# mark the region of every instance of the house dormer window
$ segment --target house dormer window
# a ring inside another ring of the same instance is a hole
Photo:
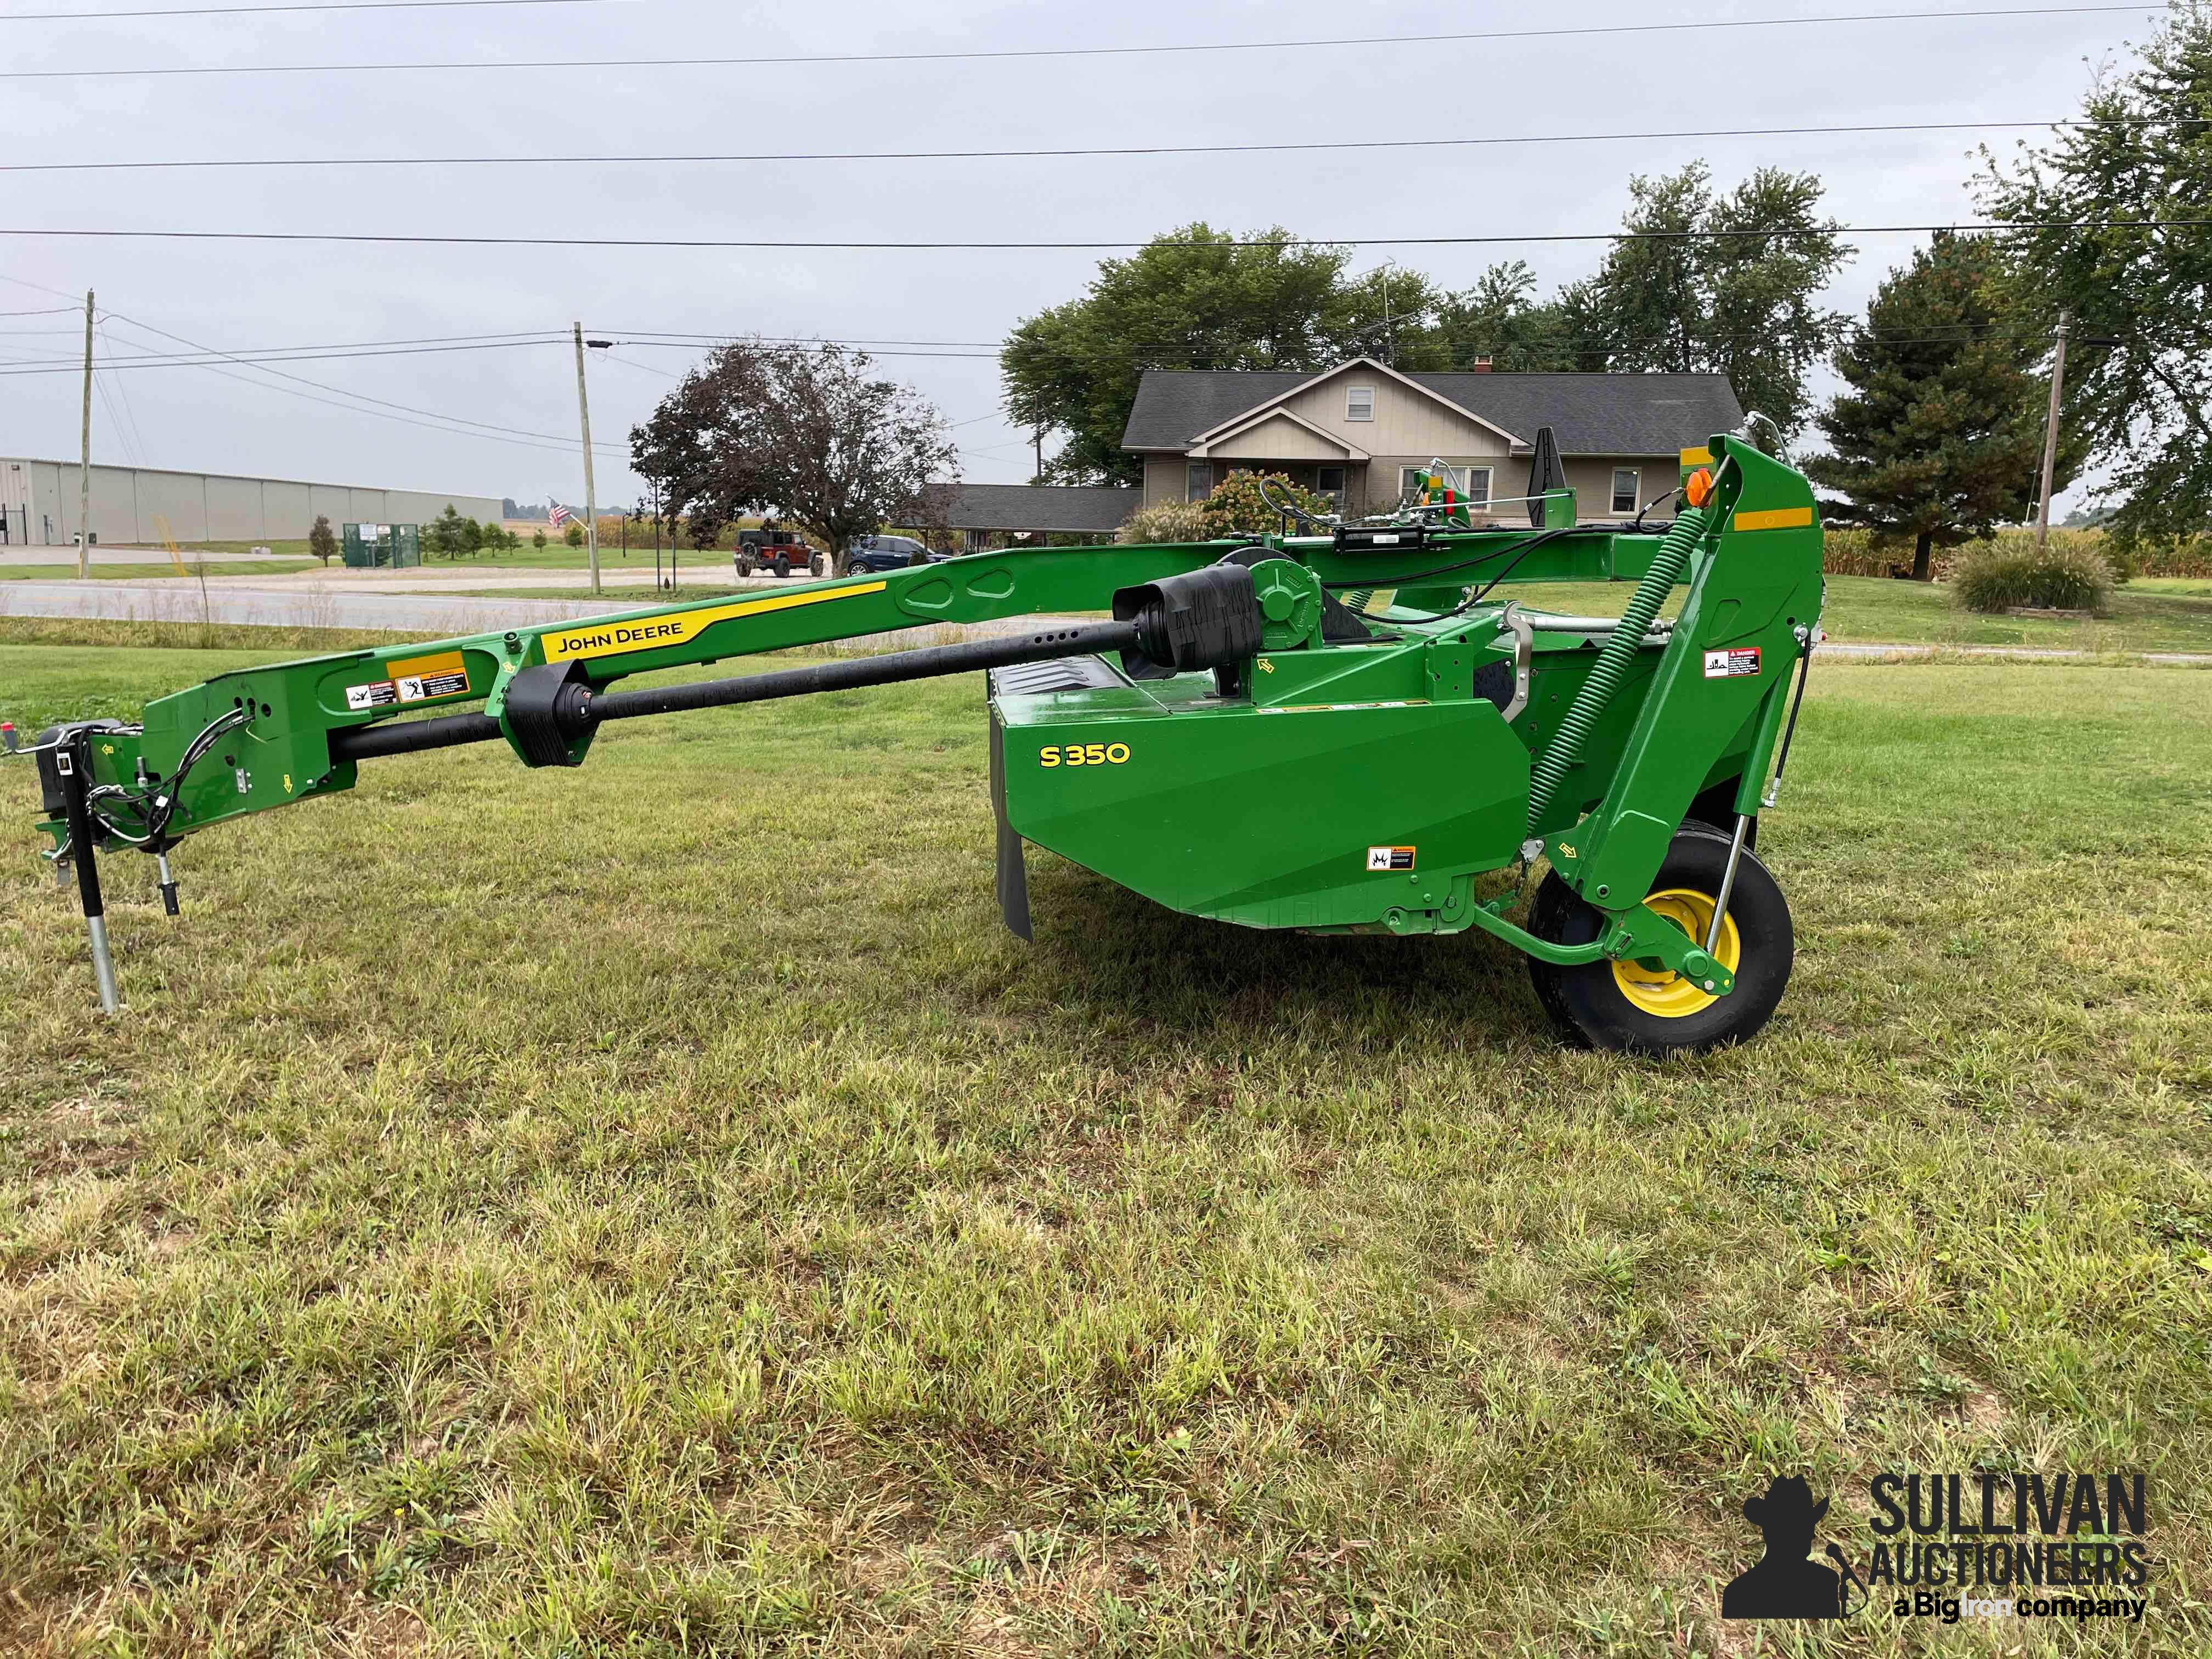
[[[1354,386],[1347,388],[1346,419],[1351,422],[1370,422],[1374,421],[1375,390],[1372,386]]]

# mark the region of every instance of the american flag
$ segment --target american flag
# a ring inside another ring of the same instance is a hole
[[[549,518],[551,527],[557,529],[567,524],[574,515],[568,508],[556,503],[551,506],[549,514]]]

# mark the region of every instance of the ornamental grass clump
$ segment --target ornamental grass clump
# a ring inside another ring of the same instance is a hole
[[[2101,614],[2107,611],[2114,586],[2113,573],[2102,553],[2085,538],[2055,538],[2039,552],[2030,538],[2016,537],[1963,550],[1952,576],[1952,585],[1960,605],[1983,614],[2001,614],[2014,608],[2083,611]]]

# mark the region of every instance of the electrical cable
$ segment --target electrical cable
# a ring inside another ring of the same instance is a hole
[[[129,240],[483,246],[595,247],[713,250],[911,252],[1122,252],[1143,249],[1149,242],[1127,240],[957,241],[532,236],[416,234],[0,227],[0,236]],[[1273,247],[1443,246],[1598,242],[1749,240],[1771,241],[1806,237],[1938,232],[1995,234],[2099,229],[2167,230],[2212,227],[2212,218],[2095,219],[2063,222],[1996,222],[1819,226],[1803,228],[1736,229],[1354,237],[1299,237],[1263,240],[1224,240],[1208,246],[1225,248]]]
[[[418,416],[451,423],[447,427],[430,428],[452,432],[457,427],[478,430],[460,432],[459,435],[495,435],[502,441],[574,453],[576,443],[564,437],[479,422],[349,392],[277,369],[248,362],[244,367],[258,368],[258,372],[362,403],[381,405],[383,410],[399,410],[404,414],[386,414],[384,417],[421,426],[422,420],[408,420],[407,416]],[[116,311],[107,314],[117,321],[204,352],[227,362],[236,360],[230,355]],[[594,444],[594,451],[627,458],[627,448]],[[214,362],[195,365],[218,374],[228,374]],[[313,401],[329,402],[304,392],[293,392]],[[383,410],[355,409],[355,412],[380,413]],[[246,380],[246,384],[266,385],[262,381]],[[289,392],[289,387],[269,388]]]
[[[1318,585],[1330,591],[1347,591],[1361,588],[1379,588],[1417,586],[1428,580],[1492,562],[1514,551],[1516,547],[1510,546],[1417,573],[1384,576],[1367,575],[1353,580],[1324,581]]]
[[[549,336],[544,338],[486,342],[475,344],[320,351],[309,349],[276,348],[275,354],[211,352],[197,356],[182,354],[142,354],[114,359],[107,367],[118,369],[190,367],[224,362],[244,364],[337,361],[404,356],[434,355],[570,343],[568,337]],[[40,365],[47,359],[0,359],[0,375],[20,373],[52,372]]]
[[[2155,13],[2148,4],[2097,4],[1860,13],[1414,33],[1411,34],[1146,45],[702,57],[696,54],[666,57],[166,66],[0,71],[0,79],[112,78],[191,76],[559,70],[757,68],[883,64],[906,65],[940,63],[1176,56],[1376,46],[1435,47],[1445,44],[1607,36],[1627,36],[1844,24]]]
[[[251,710],[242,706],[226,710],[201,730],[180,756],[176,768],[166,781],[150,782],[142,790],[133,791],[119,785],[103,785],[88,793],[87,806],[95,799],[112,797],[122,800],[140,815],[143,836],[134,836],[118,826],[103,813],[94,814],[102,830],[137,846],[161,843],[176,811],[179,794],[190,771],[211,751],[219,738],[251,718]]]
[[[2070,119],[1958,121],[1389,139],[987,149],[839,152],[768,152],[495,155],[216,158],[0,163],[0,173],[58,173],[205,169],[538,166],[707,165],[1104,158],[1286,153],[1382,151],[1548,144],[2073,128],[2119,125],[2185,128],[2212,125],[2212,118],[2148,117],[2092,122]]]
[[[46,21],[65,21],[231,15],[243,15],[497,7],[629,3],[630,0],[328,0],[327,3],[290,3],[121,9],[82,12],[32,12],[0,16],[0,22],[10,23]]]

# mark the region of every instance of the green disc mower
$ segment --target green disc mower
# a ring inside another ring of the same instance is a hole
[[[165,908],[178,910],[170,853],[183,838],[231,818],[348,790],[362,768],[450,745],[500,742],[528,767],[580,765],[601,726],[620,720],[981,671],[988,673],[989,790],[997,824],[997,894],[1008,927],[1030,937],[1024,848],[1033,842],[1179,912],[1234,926],[1321,933],[1488,933],[1528,956],[1539,1002],[1570,1042],[1639,1053],[1705,1048],[1756,1033],[1784,995],[1794,951],[1788,905],[1754,850],[1757,817],[1779,778],[1822,603],[1820,526],[1806,479],[1734,434],[1684,454],[1680,506],[1670,523],[1579,524],[1547,433],[1540,434],[1522,526],[1434,488],[1387,516],[1352,523],[1285,512],[1280,533],[1191,544],[1004,550],[890,573],[441,641],[333,654],[228,673],[148,704],[142,720],[57,726],[34,740],[55,866],[74,866],[104,1007],[118,1006],[96,855],[131,848],[157,858]],[[933,624],[988,624],[1035,621],[963,643],[626,691],[627,677]],[[1560,614],[1493,598],[1506,580],[1636,584],[1620,616]],[[1687,592],[1671,621],[1658,613],[1677,585]],[[1510,920],[1542,867],[1524,922]]]

